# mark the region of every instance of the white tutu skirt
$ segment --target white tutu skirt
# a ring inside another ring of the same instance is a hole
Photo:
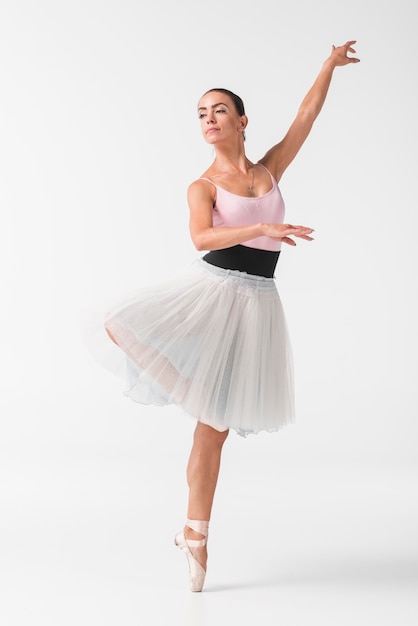
[[[273,279],[255,276],[238,271],[219,268],[199,259],[183,274],[163,284],[139,291],[112,308],[105,316],[105,326],[117,345],[111,344],[125,359],[126,395],[138,403],[162,405],[174,404],[194,418],[219,430],[233,429],[241,435],[266,431],[273,432],[294,421],[293,371],[291,349],[281,302]]]

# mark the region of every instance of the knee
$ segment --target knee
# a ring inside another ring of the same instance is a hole
[[[199,444],[200,443],[205,446],[222,447],[229,434],[229,430],[223,431],[219,431],[208,425],[198,422],[195,430],[194,437],[195,443]]]
[[[107,334],[112,341],[117,345],[118,345],[117,342],[113,336],[111,332],[107,326],[106,327],[106,323],[104,327]]]

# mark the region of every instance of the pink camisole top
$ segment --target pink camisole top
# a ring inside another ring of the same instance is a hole
[[[272,188],[266,193],[258,197],[248,197],[235,194],[222,188],[209,179],[203,178],[215,186],[216,190],[216,200],[213,210],[213,227],[232,227],[252,225],[258,223],[283,223],[285,211],[285,205],[277,182],[270,172],[261,164],[257,164],[267,170],[272,182]],[[265,236],[261,236],[241,243],[241,245],[253,248],[270,251],[280,251],[282,243]]]

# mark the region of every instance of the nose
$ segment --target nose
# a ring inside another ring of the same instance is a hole
[[[212,110],[210,110],[207,115],[206,122],[207,124],[211,124],[215,123],[215,118]]]

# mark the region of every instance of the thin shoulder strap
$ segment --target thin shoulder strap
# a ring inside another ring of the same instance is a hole
[[[212,184],[215,188],[217,187],[215,183],[209,179],[204,177],[200,177],[199,180],[203,180],[208,182]]]
[[[267,167],[262,164],[263,163],[257,162],[256,165],[258,165],[264,168],[269,174],[273,181],[277,184],[277,180],[276,179]]]

